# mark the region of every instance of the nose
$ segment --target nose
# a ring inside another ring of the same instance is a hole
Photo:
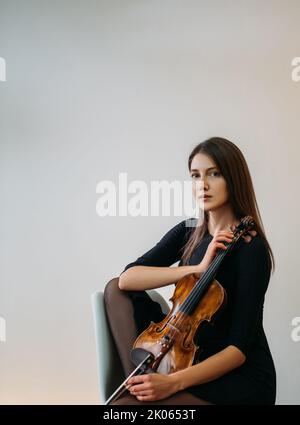
[[[196,186],[197,190],[208,190],[208,185],[206,179],[200,178],[202,179],[197,180],[196,182]]]

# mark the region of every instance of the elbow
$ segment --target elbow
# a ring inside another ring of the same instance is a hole
[[[135,290],[136,285],[135,280],[136,280],[135,277],[134,273],[132,273],[132,269],[135,269],[135,267],[132,267],[122,272],[120,276],[119,277],[118,285],[120,290],[127,290],[125,291]]]
[[[243,351],[239,350],[241,349],[236,346],[232,345],[231,344],[230,349],[233,351],[236,367],[238,367],[242,366],[245,362],[247,357],[246,356]]]
[[[246,358],[245,354],[241,352],[240,358],[238,362],[239,364],[239,366],[241,366],[245,363],[246,359]]]
[[[238,349],[237,359],[238,367],[242,366],[245,362],[246,360],[246,356],[242,351]]]
[[[124,290],[126,289],[125,284],[124,273],[122,273],[119,277],[118,286],[120,290]]]
[[[127,277],[126,272],[123,272],[119,277],[118,285],[120,290],[125,290],[123,291],[129,290],[128,279],[128,275]]]

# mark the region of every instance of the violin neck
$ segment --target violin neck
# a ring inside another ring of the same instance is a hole
[[[237,243],[238,239],[228,243],[226,242],[224,243],[228,248],[219,252],[218,253],[206,271],[201,275],[200,279],[196,282],[194,287],[186,299],[182,304],[180,308],[182,312],[189,315],[192,314],[195,309],[206,292],[211,283],[214,279],[221,264],[226,256],[231,250],[233,246]]]

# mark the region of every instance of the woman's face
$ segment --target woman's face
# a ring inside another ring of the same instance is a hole
[[[207,211],[214,211],[228,202],[229,196],[226,182],[215,162],[210,157],[203,153],[197,153],[194,157],[191,163],[191,167],[190,174],[193,182],[192,189],[195,200],[202,210]],[[205,200],[204,195],[211,196],[206,199]]]

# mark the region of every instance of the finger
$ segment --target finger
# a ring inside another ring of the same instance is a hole
[[[149,395],[153,395],[153,391],[149,389],[147,390],[141,390],[139,391],[135,390],[135,392],[133,387],[132,391],[130,391],[132,395],[139,396]]]
[[[140,401],[153,401],[155,400],[154,396],[137,396],[137,399]]]
[[[232,243],[232,238],[225,237],[221,237],[216,240],[219,244],[220,243],[225,242],[226,241],[230,243],[231,241]]]
[[[221,230],[223,231],[218,231],[216,234],[216,236],[223,235],[231,235],[235,232],[233,232],[229,230]]]
[[[248,243],[252,240],[251,236],[243,236],[244,240]]]
[[[252,230],[248,232],[253,236],[253,237],[257,235],[257,232],[254,230]]]
[[[126,383],[128,385],[136,384],[145,382],[145,381],[149,379],[149,376],[144,374],[145,375],[137,375],[130,378]]]
[[[135,391],[133,392],[138,393],[139,391],[143,391],[148,390],[150,389],[149,384],[143,383],[141,384],[136,384],[131,387],[130,391]]]
[[[217,241],[221,241],[225,240],[230,239],[230,241],[234,238],[234,234],[232,234],[228,233],[228,234],[219,235],[215,236],[214,240]]]
[[[221,243],[216,243],[216,249],[219,248],[223,249],[227,249],[227,246]]]

